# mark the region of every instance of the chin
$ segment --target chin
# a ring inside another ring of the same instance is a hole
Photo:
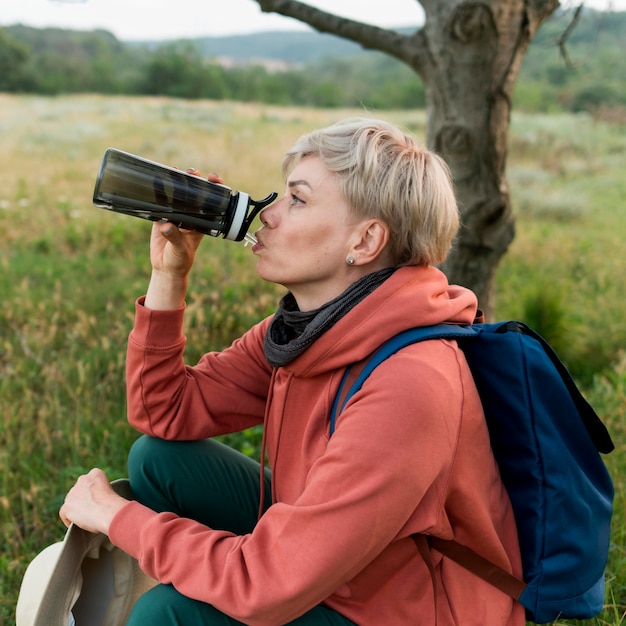
[[[256,266],[256,271],[258,276],[262,279],[268,282],[279,283],[278,277],[275,272],[273,272],[263,265],[263,263],[260,259]]]

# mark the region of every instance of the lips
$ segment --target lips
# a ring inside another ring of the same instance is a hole
[[[257,231],[254,235],[256,239],[257,243],[255,243],[252,247],[252,252],[256,252],[264,247],[264,242],[263,244],[262,236],[260,236],[260,231]]]

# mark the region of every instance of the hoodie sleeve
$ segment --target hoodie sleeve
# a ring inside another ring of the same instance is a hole
[[[155,311],[146,309],[141,298],[136,304],[135,325],[128,339],[126,370],[128,421],[140,432],[165,439],[198,439],[241,430],[262,422],[272,369],[263,356],[263,340],[268,320],[257,325],[222,352],[211,352],[203,356],[196,366],[188,366],[184,364],[185,337],[182,331],[184,308],[172,311]]]
[[[422,530],[449,532],[443,506],[463,421],[463,392],[455,350],[439,341],[437,351],[422,350],[419,365],[424,391],[417,404],[410,381],[414,381],[415,361],[405,355],[393,357],[379,367],[345,409],[324,454],[312,464],[304,489],[295,502],[279,502],[271,506],[250,534],[238,536],[165,513],[157,514],[136,503],[130,503],[114,518],[110,531],[112,542],[137,558],[143,570],[164,583],[172,583],[184,595],[212,604],[230,616],[253,626],[287,623],[334,594],[351,594],[350,583],[356,578],[373,583],[359,587],[373,593],[383,585],[382,578],[408,566],[427,586],[430,579],[427,570],[410,564],[415,558],[415,547],[408,535]],[[367,600],[353,596],[352,602]]]

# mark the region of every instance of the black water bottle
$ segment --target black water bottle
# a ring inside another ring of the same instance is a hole
[[[276,198],[277,194],[273,192],[261,201],[251,200],[248,194],[240,191],[234,192],[228,186],[211,182],[198,176],[169,167],[110,147],[105,152],[96,181],[93,197],[93,202],[97,207],[153,221],[165,221],[173,223],[179,227],[198,231],[211,236],[220,236],[233,241],[243,240],[255,216]]]

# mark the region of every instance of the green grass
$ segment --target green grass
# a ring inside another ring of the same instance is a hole
[[[328,111],[210,102],[189,102],[155,98],[108,98],[85,96],[61,98],[0,96],[0,360],[0,624],[11,624],[18,590],[25,567],[38,551],[64,534],[56,511],[77,475],[99,465],[113,478],[125,475],[126,452],[137,435],[126,423],[123,371],[126,339],[132,325],[134,300],[145,291],[149,274],[148,243],[150,224],[93,208],[91,201],[94,180],[103,152],[110,145],[177,166],[219,172],[229,184],[259,197],[283,187],[279,166],[282,155],[300,133],[356,111]],[[626,176],[626,129],[581,116],[513,116],[508,173],[518,221],[516,240],[499,268],[497,284],[497,317],[527,320],[553,342],[612,431],[618,450],[606,459],[616,485],[616,510],[609,566],[606,608],[599,617],[582,623],[597,626],[625,624],[626,600],[624,419],[626,404],[626,270],[622,252],[626,229]],[[191,278],[186,326],[189,362],[194,362],[204,351],[225,346],[258,319],[273,311],[282,290],[257,280],[252,254],[242,245],[206,237]],[[425,113],[393,111],[384,115],[424,137]],[[232,437],[229,441],[252,455],[258,452],[259,431]]]

